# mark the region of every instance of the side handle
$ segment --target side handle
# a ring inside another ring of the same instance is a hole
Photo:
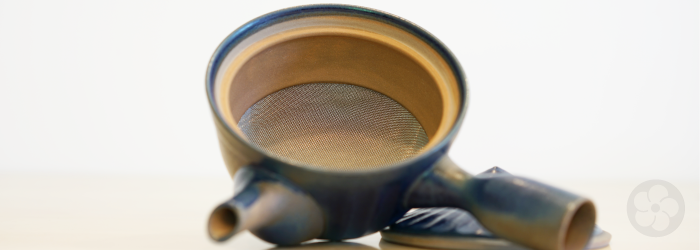
[[[235,188],[234,197],[215,208],[209,217],[208,230],[210,237],[214,240],[222,242],[244,230],[249,230],[255,235],[264,240],[274,244],[283,245],[292,245],[316,238],[323,232],[323,222],[321,210],[310,196],[284,179],[269,172],[249,166],[246,166],[238,170],[234,178]]]
[[[408,208],[431,207],[455,207],[467,210],[487,229],[496,235],[521,245],[535,249],[558,250],[583,249],[594,229],[596,213],[593,203],[588,199],[536,181],[512,175],[496,168],[475,176],[468,175],[445,155],[432,170],[428,170],[412,187],[404,202]]]

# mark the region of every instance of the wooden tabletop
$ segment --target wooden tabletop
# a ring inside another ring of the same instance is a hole
[[[274,245],[264,242],[247,232],[241,234],[222,244],[211,241],[206,235],[205,224],[211,209],[232,194],[232,183],[225,175],[220,178],[200,177],[119,176],[91,175],[44,175],[13,173],[0,173],[0,249],[219,249],[275,249]],[[596,202],[599,214],[598,225],[613,235],[610,249],[698,249],[698,183],[672,183],[680,189],[685,201],[686,210],[683,222],[675,232],[664,237],[654,238],[641,235],[631,225],[626,214],[626,205],[630,192],[641,182],[599,181],[562,181],[554,184],[590,197]],[[381,236],[376,233],[371,235],[341,243],[312,242],[298,249],[415,249],[381,241]]]

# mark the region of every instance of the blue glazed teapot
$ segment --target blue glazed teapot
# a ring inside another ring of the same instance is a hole
[[[536,249],[582,249],[595,226],[595,209],[591,200],[529,179],[496,173],[473,177],[454,164],[446,154],[464,118],[468,97],[466,81],[458,61],[443,44],[427,32],[404,19],[379,11],[355,6],[337,5],[309,5],[280,10],[259,17],[245,24],[228,36],[216,50],[210,62],[206,77],[207,94],[214,114],[222,155],[235,184],[234,197],[215,208],[209,220],[208,229],[213,240],[224,241],[243,230],[248,230],[262,239],[279,245],[292,245],[316,238],[336,241],[359,237],[379,231],[399,219],[412,207],[455,207],[467,210],[492,233],[516,243]]]

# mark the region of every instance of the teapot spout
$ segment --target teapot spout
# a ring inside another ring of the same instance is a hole
[[[249,167],[244,167],[238,171],[234,179],[236,186],[234,197],[218,206],[214,209],[209,218],[208,231],[211,238],[222,243],[241,231],[247,230],[262,239],[271,243],[281,245],[294,245],[317,237],[322,233],[323,223],[321,210],[309,196],[292,184],[266,171]]]

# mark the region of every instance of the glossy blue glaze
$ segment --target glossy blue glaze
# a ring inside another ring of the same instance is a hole
[[[387,236],[389,240],[400,240],[396,243],[410,244],[415,241],[402,242],[399,238],[394,239],[393,234],[398,234],[416,239],[420,239],[420,237],[441,237],[444,241],[478,239],[485,239],[501,240],[498,236],[491,233],[488,229],[481,225],[477,219],[468,212],[462,209],[446,207],[437,207],[433,208],[422,208],[413,210],[407,214],[388,229],[382,231],[382,236]],[[586,246],[586,249],[594,249],[604,247],[608,245],[612,236],[596,226]],[[476,176],[488,178],[494,174],[505,175],[511,175],[500,167],[494,167]],[[492,245],[507,245],[506,249],[526,249],[508,242],[496,242]],[[488,241],[474,241],[483,244],[491,243]]]
[[[582,249],[595,227],[595,209],[591,201],[578,195],[529,179],[509,174],[501,169],[494,168],[475,176],[465,175],[455,164],[438,164],[433,171],[428,171],[417,182],[417,187],[413,189],[406,201],[408,207],[420,208],[429,207],[454,207],[469,211],[489,231],[510,241],[537,249]]]
[[[249,230],[261,239],[283,245],[290,245],[315,238],[321,232],[322,226],[321,211],[308,194],[284,178],[276,174],[260,168],[244,167],[235,174],[235,197],[215,208],[215,214],[212,218],[220,221],[224,220],[235,221],[230,224],[231,228],[223,230],[209,230],[212,237],[220,241],[226,240],[241,230]]]
[[[207,93],[210,105],[217,119],[223,123],[223,116],[217,106],[214,91],[214,80],[223,60],[230,51],[244,39],[254,33],[272,25],[287,20],[313,16],[342,15],[364,18],[388,24],[401,29],[419,38],[432,47],[447,63],[457,81],[460,99],[459,110],[459,115],[449,134],[444,138],[440,144],[432,149],[431,153],[444,152],[456,135],[466,113],[468,96],[466,77],[457,59],[442,42],[420,27],[402,18],[376,10],[357,6],[330,4],[319,4],[293,7],[272,12],[250,21],[237,29],[224,39],[214,53],[209,64],[205,80]],[[237,136],[232,129],[227,127],[227,133]]]
[[[257,160],[235,173],[243,188],[237,188],[235,198],[221,205],[241,212],[239,216],[265,208],[275,213],[251,216],[260,222],[251,227],[252,232],[263,239],[276,244],[296,244],[312,238],[335,240],[355,238],[379,231],[399,219],[411,208],[452,206],[469,210],[486,228],[502,237],[527,246],[544,249],[574,249],[584,244],[593,228],[595,213],[589,200],[537,182],[503,173],[495,169],[490,173],[474,177],[461,170],[445,156],[462,123],[467,105],[467,85],[459,63],[446,47],[426,31],[405,20],[383,12],[354,6],[338,5],[310,5],[290,8],[270,13],[249,22],[230,34],[216,50],[210,62],[206,77],[207,94],[214,114],[226,160],[226,150],[241,150],[254,153]],[[271,25],[291,19],[323,15],[350,16],[374,20],[402,29],[425,42],[446,62],[457,83],[459,97],[458,116],[447,135],[436,145],[415,157],[395,165],[372,170],[349,172],[335,172],[294,165],[284,160],[266,154],[248,143],[226,124],[216,104],[214,89],[214,80],[226,54],[247,37]],[[306,210],[295,207],[283,207],[276,210],[272,207],[253,209],[259,198],[265,195],[258,184],[279,182],[283,193],[294,196],[296,200],[275,203],[280,206],[290,206],[301,203]],[[582,204],[588,204],[586,214],[578,221],[573,237],[567,234],[569,222]],[[570,246],[563,242],[569,238],[582,239]],[[319,219],[307,212],[318,208]],[[268,221],[259,216],[275,216],[274,220]],[[323,226],[314,226],[317,221]]]
[[[355,6],[326,4],[294,7],[273,12],[257,18],[243,25],[228,36],[219,46],[211,59],[206,78],[207,94],[217,120],[224,125],[223,117],[216,105],[214,90],[214,79],[227,53],[245,38],[266,27],[286,20],[311,16],[342,15],[364,18],[382,22],[402,29],[420,38],[434,49],[449,65],[457,82],[460,98],[459,115],[449,134],[436,146],[429,151],[399,165],[375,171],[355,173],[347,172],[322,172],[313,169],[299,167],[266,155],[256,166],[283,176],[300,188],[308,192],[317,202],[326,215],[325,230],[318,238],[338,240],[360,237],[380,230],[400,218],[409,209],[403,205],[403,195],[417,177],[431,167],[446,153],[460,126],[466,110],[467,90],[465,78],[459,63],[449,50],[438,40],[426,31],[403,19],[383,12]],[[227,132],[238,139],[238,135],[226,126]]]
[[[468,212],[462,209],[454,208],[439,207],[437,208],[424,208],[412,210],[388,229],[382,230],[383,239],[393,242],[410,245],[423,237],[439,238],[442,241],[463,241],[472,240],[481,245],[473,249],[492,248],[497,248],[494,246],[504,246],[501,248],[512,250],[528,249],[503,240],[489,231],[483,226]],[[586,249],[596,249],[608,246],[611,239],[611,234],[596,226],[585,248]],[[410,238],[414,241],[400,241],[401,238],[395,239],[391,237],[397,234]],[[489,239],[494,241],[484,241],[481,239]]]

